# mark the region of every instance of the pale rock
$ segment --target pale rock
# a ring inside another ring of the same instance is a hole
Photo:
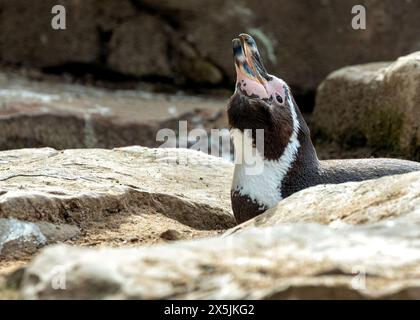
[[[0,218],[0,256],[3,256],[7,254],[7,251],[11,251],[27,249],[29,246],[31,250],[32,249],[45,244],[47,240],[43,233],[40,230],[38,226],[33,223],[24,222],[14,219],[8,219]]]
[[[13,150],[0,152],[0,218],[12,218],[34,222],[44,221],[54,223],[67,223],[82,226],[87,222],[100,220],[110,215],[147,212],[157,212],[191,227],[202,230],[228,229],[236,224],[230,208],[230,186],[226,182],[231,180],[233,169],[232,163],[197,151],[185,149],[152,149],[134,146],[111,150],[97,149],[80,149],[59,151],[49,148]]]
[[[106,298],[127,299],[378,299],[420,299],[420,171],[373,180],[333,185],[320,185],[299,192],[281,201],[277,207],[231,230],[220,237],[189,241],[182,241],[151,247],[124,249],[89,249],[60,245],[45,249],[30,263],[23,276],[21,294],[28,299]],[[51,284],[58,281],[65,286],[65,290],[55,290]]]
[[[296,299],[314,298],[319,299],[420,298],[420,219],[406,221],[401,218],[392,223],[384,222],[361,226],[353,226],[337,229],[317,224],[289,224],[263,228],[253,228],[226,238],[217,238],[182,242],[136,249],[93,249],[72,247],[61,245],[44,249],[27,268],[23,277],[21,292],[26,299],[110,299]],[[54,288],[53,283],[61,283],[65,290]]]
[[[420,128],[419,124],[420,114],[420,51],[401,57],[392,63],[374,63],[345,67],[330,74],[318,88],[315,108],[312,120],[316,131],[324,137],[349,146],[369,146],[378,154],[402,155],[415,160],[420,160]]]

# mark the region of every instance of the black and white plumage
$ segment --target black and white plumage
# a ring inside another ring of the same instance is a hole
[[[250,35],[241,34],[238,39],[233,39],[233,47],[237,79],[235,91],[228,104],[228,115],[236,158],[244,156],[244,149],[252,150],[261,169],[257,174],[250,174],[253,164],[241,163],[236,162],[231,192],[232,209],[238,223],[248,220],[274,206],[281,200],[300,190],[320,184],[338,183],[367,180],[389,175],[400,174],[420,170],[420,163],[396,159],[376,159],[330,160],[320,161],[311,140],[309,129],[293,97],[290,89],[284,81],[268,73],[264,67],[255,42]],[[256,133],[256,129],[264,129],[264,140],[259,142]]]

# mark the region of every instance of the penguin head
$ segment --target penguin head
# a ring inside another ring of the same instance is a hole
[[[278,103],[283,104],[285,100],[286,96],[286,91],[288,87],[286,83],[281,79],[275,76],[269,74],[264,66],[263,62],[256,43],[254,39],[249,35],[243,33],[239,35],[239,41],[241,46],[241,50],[245,56],[244,58],[247,65],[251,71],[253,75],[252,81],[258,81],[260,85],[264,86],[265,93],[262,98],[268,98],[268,100],[276,100]]]
[[[293,121],[293,115],[297,109],[289,88],[285,81],[275,76],[268,74],[264,66],[257,46],[254,39],[250,36],[242,33],[239,37],[233,40],[233,47],[237,79],[235,92],[229,101],[228,110],[229,123],[231,128],[243,131],[246,129],[264,129],[264,158],[269,159],[278,159],[282,154],[285,149],[296,126]]]

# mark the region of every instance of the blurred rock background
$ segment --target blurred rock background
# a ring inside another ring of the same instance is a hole
[[[332,72],[345,66],[378,61],[393,61],[401,56],[420,50],[420,0],[393,1],[389,0],[315,0],[311,1],[267,0],[263,1],[191,0],[36,0],[29,2],[25,0],[0,0],[0,67],[7,71],[19,71],[23,77],[29,79],[97,86],[114,89],[145,90],[155,92],[197,94],[221,98],[211,112],[213,119],[221,116],[218,127],[226,126],[226,119],[219,111],[223,109],[234,85],[235,77],[231,54],[231,39],[243,31],[256,37],[268,70],[284,79],[293,89],[297,101],[309,122],[322,157],[339,157],[388,155],[419,159],[416,141],[409,140],[414,148],[395,148],[394,144],[378,147],[359,130],[354,134],[341,135],[334,132],[335,127],[315,124],[310,117],[314,108],[316,91],[321,82]],[[358,4],[365,6],[367,15],[367,30],[355,30],[351,28],[352,7]],[[61,3],[66,9],[66,30],[53,30],[51,26],[51,7]],[[31,146],[30,140],[35,141],[34,146],[45,145],[60,148],[60,144],[50,144],[28,137],[23,143],[19,137],[16,147]],[[339,118],[341,111],[332,106],[321,122],[328,123],[328,117],[335,112]],[[168,103],[162,107],[168,120],[175,118]],[[97,145],[102,147],[123,146],[123,142]],[[143,108],[140,115],[148,119],[149,108]],[[154,142],[140,139],[139,144],[154,146]],[[19,110],[23,101],[9,109]],[[132,144],[137,139],[130,137],[125,144]],[[7,149],[14,146],[2,144],[0,149]],[[201,102],[196,102],[196,108],[203,109]],[[70,145],[85,147],[83,143]],[[6,96],[10,93],[4,91],[1,98]],[[175,119],[184,119],[180,113]],[[9,76],[4,77],[10,85]]]

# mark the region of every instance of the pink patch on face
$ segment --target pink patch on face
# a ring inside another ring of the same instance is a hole
[[[266,89],[267,87],[267,92],[269,96],[274,98],[277,96],[275,95],[280,95],[283,101],[285,101],[285,91],[286,83],[282,80],[274,76],[269,75],[273,78],[268,82],[267,81]]]
[[[257,80],[253,80],[243,74],[243,72],[236,67],[236,71],[237,77],[236,84],[240,86],[241,90],[244,92],[249,96],[255,95],[262,99],[265,99],[269,97],[266,90],[263,85],[260,84]]]

